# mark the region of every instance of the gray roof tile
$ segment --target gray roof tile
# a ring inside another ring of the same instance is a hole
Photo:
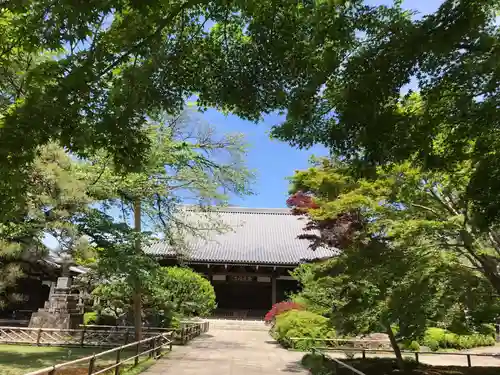
[[[205,238],[194,238],[188,241],[188,248],[187,261],[194,262],[283,265],[296,265],[302,262],[310,260],[333,257],[337,251],[333,249],[319,248],[314,251],[309,248],[309,241],[298,239],[297,236],[303,232],[305,221],[296,216],[292,215],[288,209],[257,209],[229,207],[219,210],[218,217],[224,223],[230,226],[231,230],[224,233],[213,232]],[[169,257],[175,254],[165,242],[156,242],[144,250],[147,254]]]

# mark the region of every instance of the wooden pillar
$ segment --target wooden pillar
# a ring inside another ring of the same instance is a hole
[[[274,305],[277,301],[277,289],[276,285],[277,279],[276,281],[276,276],[274,273],[271,278],[272,286],[272,304]]]

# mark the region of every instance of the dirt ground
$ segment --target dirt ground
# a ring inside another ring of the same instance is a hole
[[[433,366],[422,364],[418,365],[413,362],[408,362],[406,371],[403,373],[406,375],[487,375],[500,374],[500,367],[471,367],[471,368],[463,366]],[[381,358],[377,359],[371,359],[361,360],[357,359],[353,360],[343,360],[343,362],[363,372],[367,375],[396,375],[403,374],[397,367],[394,360],[387,358]],[[343,369],[337,373],[339,375],[352,375],[351,371],[347,369]]]

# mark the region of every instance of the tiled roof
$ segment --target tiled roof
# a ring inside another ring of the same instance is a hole
[[[221,234],[214,231],[203,239],[195,238],[188,240],[187,261],[193,263],[197,262],[243,264],[280,265],[296,265],[302,262],[331,257],[336,254],[335,250],[320,248],[314,251],[309,248],[309,241],[296,238],[299,234],[304,233],[303,229],[305,221],[291,214],[289,209],[255,209],[230,207],[219,210],[216,214],[219,220],[228,225],[232,229]],[[175,252],[164,242],[158,242],[148,247],[145,252],[154,255],[166,257],[174,256]]]

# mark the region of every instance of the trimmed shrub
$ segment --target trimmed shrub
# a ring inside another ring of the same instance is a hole
[[[301,350],[308,350],[314,347],[325,345],[319,339],[335,338],[335,333],[328,324],[329,320],[322,316],[308,311],[294,310],[290,310],[277,316],[275,325],[272,333],[274,338],[283,346],[289,348],[293,348]],[[305,338],[303,340],[293,342],[291,338]]]
[[[488,335],[475,333],[464,335],[459,335],[441,328],[432,327],[427,329],[423,341],[423,345],[428,347],[432,350],[435,351],[439,349],[445,349],[449,348],[456,349],[468,349],[483,346],[490,346],[495,345],[495,339],[493,335],[489,334]]]
[[[186,317],[201,316],[199,317],[209,316],[216,307],[216,297],[214,289],[210,282],[201,275],[188,268],[182,267],[164,267],[159,270],[155,276],[154,290],[152,292],[152,299],[156,308],[163,310],[173,308],[173,312],[181,316]]]

